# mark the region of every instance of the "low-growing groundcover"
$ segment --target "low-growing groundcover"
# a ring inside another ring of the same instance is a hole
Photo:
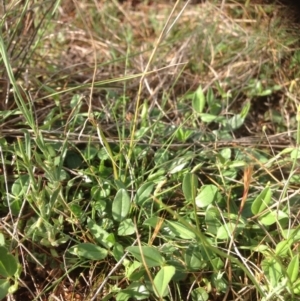
[[[137,4],[114,1],[55,1],[39,3],[28,0],[22,2],[11,1],[2,7],[0,51],[1,55],[0,196],[0,300],[141,300],[300,300],[299,259],[299,146],[300,109],[298,101],[299,57],[299,39],[295,26],[287,21],[288,8],[278,3],[267,4],[248,1],[209,2],[193,5],[189,2]]]

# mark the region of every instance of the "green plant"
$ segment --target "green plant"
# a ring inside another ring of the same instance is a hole
[[[5,245],[4,237],[2,233],[0,233],[1,240],[0,251],[0,299],[2,299],[9,293],[13,293],[17,291],[18,287],[18,282],[20,275],[21,268],[19,264],[17,259],[11,254],[9,252]]]
[[[159,4],[130,8],[113,1],[95,2],[91,1],[75,2],[71,18],[59,1],[43,5],[27,0],[21,8],[15,0],[8,7],[1,24],[2,33],[0,41],[4,101],[1,105],[0,146],[0,206],[2,239],[0,249],[0,298],[11,295],[17,300],[61,299],[102,300],[251,300],[299,300],[299,284],[298,147],[289,142],[296,140],[299,146],[299,120],[296,97],[298,90],[297,81],[287,77],[296,73],[297,51],[290,57],[291,47],[297,48],[297,40],[281,26],[264,30],[270,14],[279,7],[225,2],[220,6],[207,2],[199,6]],[[282,58],[292,60],[281,69]],[[22,28],[26,20],[34,25]]]

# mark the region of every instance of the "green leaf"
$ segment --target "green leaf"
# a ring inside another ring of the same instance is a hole
[[[110,233],[109,233],[101,227],[95,223],[92,219],[88,218],[87,224],[88,228],[93,235],[97,242],[106,248],[110,248],[114,245],[108,239],[110,235]]]
[[[112,208],[112,215],[114,219],[115,220],[120,222],[126,218],[129,212],[131,203],[130,198],[126,190],[122,188],[120,189],[119,189],[113,201]]]
[[[291,159],[299,159],[300,155],[300,151],[299,148],[295,148],[291,151],[290,155]]]
[[[252,203],[251,210],[254,215],[256,215],[260,213],[267,208],[267,207],[271,200],[272,194],[271,190],[269,186],[268,186],[266,187],[265,187]]]
[[[118,300],[124,300],[118,298],[119,294],[121,295],[121,293],[122,293],[128,296],[134,300],[143,300],[148,299],[150,294],[145,285],[140,283],[141,282],[133,282],[133,283],[129,285],[126,289],[124,289],[119,293],[118,294],[116,298]],[[122,296],[121,298],[123,298]]]
[[[221,257],[209,258],[207,256],[207,260],[206,263],[209,259],[211,266],[212,266],[216,269],[221,270],[224,268],[224,262],[222,258]]]
[[[165,220],[165,222],[169,227],[169,228],[176,236],[181,238],[184,239],[195,239],[196,237],[196,236],[195,232],[188,228],[184,225],[178,222],[169,221]]]
[[[181,142],[186,142],[186,141],[194,132],[194,131],[182,128],[183,127],[179,127],[175,132],[174,135],[176,140],[179,140]]]
[[[79,257],[81,257],[93,260],[101,260],[107,257],[108,251],[98,246],[91,243],[81,243],[69,249],[69,252]]]
[[[233,233],[235,237],[236,236],[244,229],[244,225],[240,223],[236,224],[235,222],[229,222],[224,225],[222,225],[218,228],[217,235],[217,239],[224,240],[229,239]]]
[[[169,152],[168,152],[164,149],[162,148],[158,150],[155,153],[154,157],[154,161],[157,166],[165,164],[169,159]],[[148,180],[150,176],[151,175],[149,175]]]
[[[249,101],[247,101],[243,107],[240,114],[241,118],[245,119],[247,116],[250,110],[251,106],[251,102]]]
[[[153,190],[154,184],[153,182],[146,182],[138,189],[134,198],[134,202],[138,205],[140,206],[151,197],[151,194]]]
[[[299,295],[300,295],[300,279],[297,279],[299,280],[295,280],[297,281],[293,283],[293,290],[294,294]]]
[[[218,115],[221,113],[222,109],[222,104],[214,94],[213,90],[210,86],[207,90],[206,94],[206,98],[209,109],[209,113],[213,115]]]
[[[267,278],[270,282],[272,287],[273,288],[277,287],[280,282],[280,278],[282,277],[282,269],[280,264],[273,258],[269,258],[264,260],[263,260],[261,265],[264,272]]]
[[[201,251],[201,249],[199,246],[192,244],[187,248],[184,258],[185,258],[185,263],[189,271],[196,271],[206,266],[206,261],[204,261]]]
[[[195,92],[193,96],[192,102],[192,106],[194,110],[198,113],[202,113],[204,109],[206,103],[206,99],[203,91],[201,86],[199,86],[197,90]]]
[[[4,277],[13,277],[16,272],[17,272],[18,268],[18,263],[13,255],[9,254],[6,248],[1,246],[0,249],[0,275],[2,275]]]
[[[79,105],[80,107],[82,103],[82,96],[78,95],[80,94],[76,94],[74,95],[73,95],[72,99],[71,99],[69,104],[72,109],[76,109]]]
[[[161,266],[164,264],[164,259],[160,253],[156,248],[147,246],[142,246],[141,248],[138,246],[131,246],[126,249],[126,250],[133,255],[136,259],[142,263],[146,262],[145,263],[150,269],[150,267]],[[145,260],[143,261],[142,257]]]
[[[116,242],[113,249],[112,253],[116,261],[122,260],[121,259],[124,254],[124,250],[123,246],[119,243]]]
[[[221,199],[222,198],[220,193],[215,185],[203,185],[201,188],[200,193],[197,195],[196,200],[196,205],[201,208],[207,207],[211,203],[220,201]]]
[[[286,213],[280,210],[275,210],[273,211],[268,213],[259,218],[259,221],[265,226],[269,226],[283,219],[288,219],[289,217]]]
[[[225,148],[221,150],[219,154],[223,157],[222,158],[226,160],[225,163],[228,159],[229,161],[232,155],[232,149],[230,148]]]
[[[201,115],[200,113],[201,120],[206,123],[209,123],[214,121],[219,118],[218,117],[218,116],[206,113],[202,113]]]
[[[198,182],[197,178],[194,173],[187,173],[184,177],[182,187],[183,193],[186,201],[189,202],[193,202],[195,199],[198,186]]]
[[[154,291],[157,297],[161,298],[166,296],[168,293],[168,286],[171,280],[175,273],[175,267],[171,266],[165,266],[161,268],[161,269],[157,274],[154,279],[153,283],[155,288]]]
[[[126,186],[124,182],[120,180],[117,179],[114,181],[116,186],[118,190],[122,189],[126,190]]]
[[[182,171],[184,168],[189,162],[185,157],[181,157],[177,159],[173,159],[173,163],[172,161],[170,168],[169,166],[169,174],[174,174]]]
[[[239,128],[244,124],[245,118],[244,118],[239,114],[237,114],[235,115],[226,122],[227,128],[228,126],[230,130],[235,130]]]
[[[14,216],[18,216],[22,207],[23,199],[21,198],[17,198],[13,200],[12,200],[10,204],[10,207],[11,211]]]
[[[215,286],[217,292],[220,292],[225,293],[228,288],[228,284],[224,278],[223,275],[223,273],[219,272],[218,273],[214,273],[211,277],[211,281],[213,286]]]
[[[151,216],[151,217],[145,220],[143,224],[145,226],[149,226],[153,228],[156,228],[159,223],[161,223],[162,218],[157,216]],[[162,222],[162,226],[164,223],[165,222]]]
[[[77,152],[73,151],[68,151],[65,158],[65,162],[64,162],[67,167],[71,169],[75,169],[79,168],[82,164],[83,163],[83,159],[81,155]]]
[[[125,274],[126,278],[130,279],[130,277],[138,271],[142,265],[143,264],[139,262],[134,260],[133,262],[128,261],[124,261],[125,270]]]
[[[269,246],[261,244],[259,245],[258,245],[254,247],[253,246],[253,251],[262,253],[263,254],[268,254],[270,249]]]
[[[22,175],[18,177],[12,186],[11,190],[13,195],[16,196],[22,196],[28,190],[29,182],[30,180],[29,175]]]
[[[205,221],[207,229],[207,232],[213,235],[216,235],[221,224],[220,222],[221,218],[219,209],[211,205],[207,207],[205,214]]]
[[[141,267],[135,271],[135,272],[131,274],[128,280],[133,281],[140,281],[142,279],[146,279],[144,278],[148,279],[147,271],[146,270],[142,263],[140,263]],[[145,283],[146,285],[146,282]]]
[[[91,189],[91,193],[92,199],[96,201],[100,201],[104,202],[103,208],[104,207],[105,209],[106,204],[107,203],[102,200],[108,198],[109,195],[110,197],[111,189],[111,183],[110,183],[106,181],[100,184],[102,185],[100,187],[98,183],[97,185],[92,187]]]
[[[135,227],[133,221],[130,219],[125,219],[124,221],[120,222],[118,229],[118,235],[122,236],[126,236],[131,235],[134,233],[135,233]]]
[[[291,246],[293,242],[290,240],[282,240],[284,241],[280,241],[276,246],[275,253],[277,256],[283,257],[287,256],[287,255],[291,248]]]
[[[0,279],[0,300],[2,300],[8,293],[10,285],[10,282],[8,280],[4,279]]]
[[[235,115],[227,121],[226,120],[227,128],[228,126],[230,130],[235,130],[239,128],[243,125],[248,114],[251,106],[251,104],[249,100],[244,106],[242,109],[241,113]]]
[[[290,262],[287,268],[287,274],[291,282],[293,283],[298,279],[299,273],[299,254],[298,254],[294,256]]]
[[[206,291],[203,287],[198,287],[200,288],[194,289],[191,293],[192,301],[207,301],[209,297],[208,293]]]
[[[130,295],[126,292],[122,291],[118,293],[116,297],[116,301],[127,301],[130,297]]]
[[[84,149],[83,155],[86,160],[91,160],[95,158],[99,151],[97,148],[89,146],[91,145],[89,143],[88,145],[85,150]]]
[[[136,130],[135,135],[135,139],[137,139],[138,140],[144,138],[142,137],[146,137],[145,136],[149,130],[149,127],[140,127],[140,128]]]
[[[282,230],[281,229],[281,234],[282,234],[284,239],[293,239],[294,243],[299,242],[300,242],[300,230],[297,226],[295,229],[290,229],[290,228]]]

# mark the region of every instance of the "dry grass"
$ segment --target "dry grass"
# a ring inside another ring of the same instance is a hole
[[[225,111],[236,105],[240,107],[245,100],[253,97],[251,89],[257,79],[262,85],[262,89],[268,89],[277,85],[283,87],[285,94],[292,85],[296,95],[298,78],[291,74],[290,59],[293,54],[297,37],[292,34],[285,36],[290,25],[285,25],[285,17],[279,17],[275,10],[282,11],[281,6],[276,9],[272,6],[252,5],[246,8],[242,3],[230,3],[226,1],[222,8],[209,3],[188,6],[171,31],[164,39],[151,66],[153,73],[146,77],[143,98],[148,100],[151,108],[159,106],[155,101],[164,93],[174,95],[169,97],[168,104],[172,109],[174,115],[175,97],[180,99],[185,93],[195,90],[200,83],[205,91],[209,87],[217,87],[225,93],[231,94],[233,99],[230,104],[224,104]],[[77,86],[79,92],[81,84],[123,77],[129,74],[139,74],[144,70],[156,40],[164,25],[165,19],[173,6],[166,4],[149,5],[141,4],[131,7],[128,2],[121,6],[116,0],[109,3],[101,1],[95,3],[88,1],[64,1],[55,18],[53,18],[31,60],[23,67],[24,73],[19,78],[27,88],[35,92],[35,100],[44,97],[43,90],[63,91],[60,97],[60,103],[66,103],[64,111],[68,105],[70,95],[67,88]],[[139,80],[138,79],[107,85],[119,95],[123,90],[131,99],[135,97]],[[100,88],[96,88],[93,92],[92,100],[93,110],[107,110],[104,103],[99,98],[104,98]],[[81,92],[86,99],[90,97],[91,92],[84,87]],[[128,103],[128,111],[133,111],[132,102]]]
[[[292,75],[289,62],[295,48],[296,34],[284,35],[289,29],[289,25],[282,21],[284,17],[280,18],[272,6],[251,5],[247,8],[238,3],[225,3],[223,9],[212,4],[207,3],[200,5],[189,5],[160,46],[151,67],[152,71],[159,70],[147,76],[144,88],[144,98],[150,102],[150,107],[159,106],[155,102],[164,93],[176,93],[168,101],[170,107],[175,107],[174,98],[179,98],[189,91],[195,90],[200,83],[205,88],[219,86],[224,92],[233,95],[233,101],[226,105],[225,111],[236,105],[240,107],[244,100],[257,96],[252,90],[255,80],[259,81],[266,90],[277,85],[283,87],[283,93],[287,92],[292,85],[296,95],[298,78]],[[57,70],[53,75],[46,71],[46,84],[61,88],[115,78],[143,72],[157,38],[164,25],[165,20],[172,7],[166,4],[130,6],[126,4],[122,6],[116,2],[107,3],[75,2],[75,18],[71,19],[59,17],[50,34],[43,37],[43,47],[48,44],[51,51],[47,51],[41,59]],[[139,79],[122,83],[114,84],[117,94],[124,89],[130,98],[135,98]],[[99,92],[95,89],[92,101],[95,110],[105,109],[105,104],[99,102]],[[133,109],[131,101],[128,106],[129,111]],[[85,96],[91,94],[84,89]],[[283,10],[278,6],[278,11]],[[37,73],[33,72],[33,78]]]

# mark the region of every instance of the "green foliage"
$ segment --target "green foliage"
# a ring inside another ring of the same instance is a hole
[[[101,260],[107,257],[107,252],[106,250],[95,245],[90,243],[82,243],[77,245],[76,245],[69,249],[69,252],[74,255],[88,259],[95,260]]]
[[[5,279],[0,279],[0,297],[1,301],[8,293],[14,293],[18,288],[18,279],[20,275],[20,268],[19,264],[17,260],[14,256],[10,254],[5,246],[1,245],[0,248],[0,277]]]
[[[144,246],[144,247],[133,246],[127,248],[127,251],[133,255],[139,262],[144,263],[147,267],[151,267],[160,266],[164,264],[164,260],[162,256],[158,250],[153,247]]]
[[[153,282],[156,296],[160,298],[164,297],[168,295],[168,290],[169,284],[172,278],[175,273],[175,267],[173,266],[163,266],[156,275]]]
[[[298,208],[299,200],[298,147],[284,144],[274,133],[286,131],[288,140],[300,142],[300,119],[295,100],[299,94],[296,78],[299,52],[284,30],[276,32],[268,17],[268,32],[263,25],[263,16],[273,12],[233,3],[221,8],[211,5],[187,6],[188,16],[176,6],[168,22],[160,16],[171,14],[171,7],[153,4],[144,14],[136,8],[127,12],[115,1],[102,1],[99,7],[91,0],[76,6],[69,25],[67,14],[59,1],[42,4],[27,0],[21,6],[13,0],[1,21],[0,52],[2,64],[0,126],[0,206],[1,222],[0,245],[0,300],[10,294],[16,299],[70,299],[78,289],[84,300],[182,300],[203,301],[229,298],[243,300],[298,300],[300,295],[299,264],[299,248],[300,238]],[[62,295],[71,282],[74,290]],[[281,70],[285,61],[288,70]]]

